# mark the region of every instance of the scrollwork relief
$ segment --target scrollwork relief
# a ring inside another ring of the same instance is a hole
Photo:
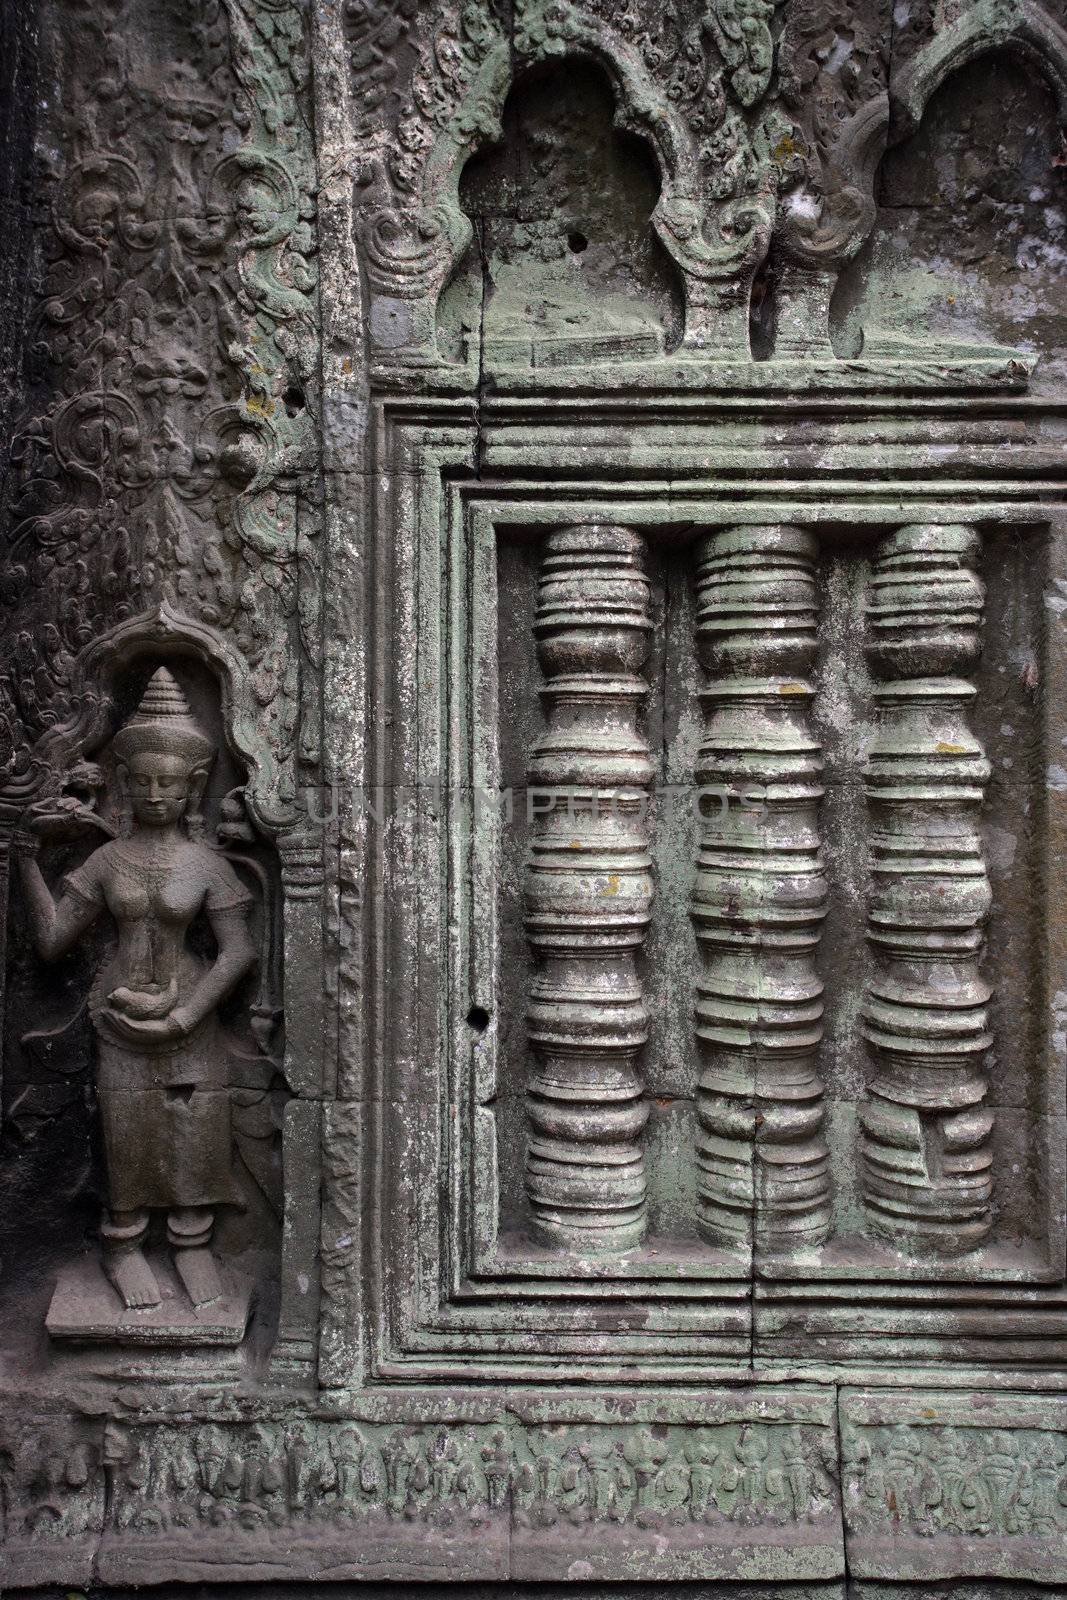
[[[11,714],[9,773],[17,781],[37,737],[70,714],[70,664],[91,637],[146,606],[166,602],[234,635],[254,672],[257,693],[280,754],[291,752],[297,519],[294,475],[315,465],[309,407],[315,320],[310,149],[302,104],[307,85],[307,43],[299,16],[284,5],[211,4],[192,15],[164,9],[158,26],[178,58],[166,81],[152,75],[123,39],[131,5],[117,2],[92,16],[72,6],[65,34],[58,16],[52,45],[77,113],[66,112],[45,174],[49,226],[43,230],[38,311],[28,354],[29,393],[53,394],[50,405],[25,422],[13,450],[18,476],[7,507],[12,526],[2,585],[7,603],[42,612],[40,632],[8,646],[1,673]]]

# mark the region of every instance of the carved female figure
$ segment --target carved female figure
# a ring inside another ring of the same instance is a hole
[[[218,1036],[217,1007],[256,960],[246,921],[251,898],[227,861],[198,838],[198,805],[216,751],[193,720],[181,688],[165,667],[152,676],[136,713],[113,740],[120,778],[132,812],[128,835],[101,845],[65,881],[57,903],[40,872],[33,847],[22,849],[20,868],[35,943],[46,961],[63,955],[104,911],[110,913],[118,935],[116,951],[98,973],[90,995],[90,1013],[97,1040],[97,1083],[107,1171],[108,1205],[102,1224],[104,1269],[128,1309],[159,1303],[159,1286],[143,1251],[152,1209],[164,1209],[177,1271],[193,1305],[206,1304],[223,1292],[210,1244],[216,1206],[234,1201],[229,1093],[225,1082],[225,1054]],[[190,950],[186,935],[201,913],[207,916],[218,949],[213,962]],[[44,805],[27,816],[35,841],[50,834],[57,814]]]

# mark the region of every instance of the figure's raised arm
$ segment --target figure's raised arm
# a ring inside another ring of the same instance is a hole
[[[32,836],[22,838],[17,847],[19,872],[35,946],[43,959],[49,961],[59,958],[71,948],[80,936],[96,919],[104,907],[101,899],[66,888],[57,902],[45,881],[36,858],[37,840]]]

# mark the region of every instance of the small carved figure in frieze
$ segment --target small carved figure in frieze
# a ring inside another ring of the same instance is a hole
[[[283,1444],[288,1504],[294,1517],[305,1519],[336,1499],[337,1479],[325,1439],[308,1421],[295,1420],[287,1427]]]
[[[330,1439],[331,1477],[334,1488],[334,1499],[338,1513],[342,1518],[352,1520],[362,1509],[365,1477],[371,1465],[366,1459],[366,1450],[363,1437],[356,1424],[343,1424]]]
[[[659,1497],[663,1464],[668,1459],[669,1449],[666,1439],[655,1437],[649,1429],[642,1428],[628,1438],[624,1447],[626,1458],[633,1470],[636,1484],[636,1520],[639,1527],[653,1528],[661,1526],[662,1518]]]
[[[744,1424],[734,1444],[735,1461],[725,1468],[722,1481],[723,1486],[733,1497],[728,1513],[730,1519],[743,1525],[755,1525],[763,1521],[772,1508],[770,1503],[782,1490],[781,1473],[768,1463],[770,1441],[764,1430]]]
[[[991,1451],[986,1459],[984,1477],[991,1502],[996,1525],[1008,1535],[1022,1532],[1022,1512],[1031,1497],[1032,1488],[1030,1463],[1020,1451],[1019,1442],[1008,1429],[1001,1429],[993,1434]]]
[[[593,1434],[579,1445],[579,1453],[585,1463],[588,1478],[590,1517],[592,1521],[621,1520],[623,1513],[621,1498],[628,1486],[629,1473],[617,1452],[614,1438],[609,1434]]]
[[[0,1440],[0,1504],[4,1514],[0,1524],[8,1539],[23,1537],[38,1541],[70,1541],[98,1529],[103,1500],[97,1457],[86,1442],[58,1431],[54,1434],[36,1425]]]
[[[268,1425],[256,1425],[247,1435],[243,1457],[242,1501],[238,1517],[244,1527],[255,1529],[267,1524],[278,1526],[285,1521],[286,1473],[275,1434]]]
[[[490,1509],[499,1510],[507,1505],[511,1490],[512,1474],[512,1455],[507,1434],[500,1428],[493,1432],[488,1443],[482,1446],[481,1455],[487,1488],[487,1496]]]
[[[1047,1433],[1040,1436],[1035,1448],[1033,1467],[1033,1496],[1030,1519],[1032,1532],[1042,1536],[1060,1531],[1063,1525],[1063,1511],[1067,1498],[1067,1452],[1061,1439],[1055,1434]]]
[[[782,1446],[782,1457],[784,1480],[792,1500],[792,1513],[795,1520],[813,1521],[834,1500],[832,1456],[822,1454],[819,1443],[814,1437],[808,1437],[800,1427],[792,1426],[785,1430]]]
[[[409,1434],[392,1439],[384,1454],[388,1491],[387,1507],[393,1515],[403,1515],[406,1520],[415,1520],[423,1507],[430,1482],[430,1472],[418,1440]]]
[[[226,1443],[220,1429],[213,1425],[206,1425],[197,1432],[194,1448],[198,1469],[199,1481],[205,1497],[205,1510],[209,1510],[208,1501],[214,1501],[220,1490],[221,1480],[226,1461]]]
[[[440,1526],[450,1526],[454,1515],[454,1503],[458,1496],[463,1465],[455,1439],[447,1432],[443,1430],[436,1435],[427,1452],[432,1502],[435,1508],[435,1519]]]
[[[720,1454],[719,1447],[713,1436],[707,1430],[696,1430],[687,1435],[684,1448],[686,1459],[689,1464],[689,1491],[688,1500],[690,1519],[695,1522],[713,1522],[719,1515],[715,1497],[715,1491],[718,1474],[717,1462]]]
[[[919,1444],[914,1439],[911,1431],[905,1424],[898,1424],[892,1430],[886,1442],[883,1458],[887,1510],[924,1537],[935,1530],[931,1510],[940,1500],[940,1488]]]
[[[157,1433],[131,1431],[112,1419],[104,1427],[103,1462],[110,1475],[112,1496],[115,1506],[114,1520],[117,1528],[144,1531],[161,1531],[167,1526],[168,1492],[168,1463],[165,1441],[160,1441]]]
[[[114,739],[113,749],[130,813],[126,835],[101,845],[65,881],[57,902],[35,861],[37,842],[70,835],[72,817],[46,801],[28,812],[20,868],[33,936],[42,958],[52,961],[71,949],[104,910],[110,914],[118,935],[116,951],[98,972],[89,1001],[97,1043],[97,1091],[103,1127],[109,1199],[102,1226],[104,1269],[128,1309],[159,1304],[159,1286],[143,1250],[153,1209],[164,1209],[177,1272],[194,1307],[212,1302],[223,1290],[210,1246],[216,1207],[237,1200],[232,1172],[231,1113],[216,1010],[256,960],[246,921],[251,898],[226,860],[202,840],[199,805],[216,750],[195,722],[179,685],[164,667],[154,673],[135,714]],[[205,961],[190,948],[186,935],[198,917],[206,916],[218,948],[214,959]]]

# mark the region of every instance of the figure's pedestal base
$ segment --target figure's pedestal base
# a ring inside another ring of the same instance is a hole
[[[62,1358],[76,1360],[81,1371],[136,1381],[205,1381],[237,1376],[241,1370],[240,1352],[252,1307],[252,1287],[248,1280],[220,1266],[224,1292],[218,1300],[198,1308],[192,1305],[168,1260],[154,1257],[151,1262],[161,1293],[160,1305],[142,1310],[127,1310],[95,1259],[87,1258],[61,1271],[46,1319],[47,1331]]]

